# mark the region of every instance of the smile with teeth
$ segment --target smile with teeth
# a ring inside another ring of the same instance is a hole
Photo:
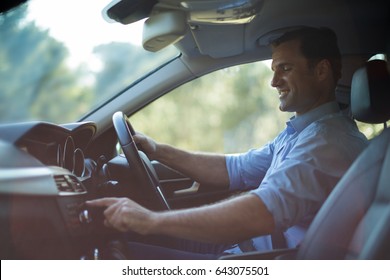
[[[278,92],[279,94],[279,98],[282,98],[288,95],[289,91],[290,90],[280,90]]]

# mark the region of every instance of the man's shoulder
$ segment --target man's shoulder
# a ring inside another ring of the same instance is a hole
[[[333,113],[335,114],[330,114],[323,117],[315,121],[308,126],[305,130],[314,132],[319,133],[331,134],[340,132],[341,133],[354,133],[361,134],[355,122],[352,118],[341,113]]]
[[[358,145],[363,147],[367,145],[368,141],[364,134],[359,130],[354,120],[349,117],[342,114],[332,114],[318,120],[312,123],[303,130],[298,137],[298,142],[316,142],[319,146],[322,143],[328,145],[330,144],[335,145],[342,145],[358,143]]]

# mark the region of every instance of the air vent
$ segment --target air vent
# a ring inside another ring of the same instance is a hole
[[[65,175],[55,175],[54,178],[59,192],[74,193],[79,193],[86,192],[85,188],[84,187],[78,180],[75,176]]]

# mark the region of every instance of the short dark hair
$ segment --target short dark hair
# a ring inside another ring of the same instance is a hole
[[[301,52],[309,61],[309,66],[314,67],[321,59],[326,59],[330,62],[335,83],[341,78],[341,56],[337,41],[337,37],[334,31],[325,27],[316,28],[312,27],[301,27],[288,31],[278,38],[271,42],[271,46],[276,47],[282,43],[293,40],[299,40],[301,44]]]

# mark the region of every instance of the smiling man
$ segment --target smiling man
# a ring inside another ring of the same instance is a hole
[[[341,75],[341,62],[335,34],[327,28],[311,28],[305,27],[286,33],[271,44],[274,74],[271,85],[277,89],[280,102],[279,109],[283,111],[294,112],[295,116],[287,122],[287,127],[272,141],[263,147],[236,155],[221,155],[189,152],[164,144],[158,143],[146,136],[138,134],[134,137],[137,143],[142,144],[145,153],[151,158],[159,161],[208,186],[225,186],[233,190],[249,190],[245,194],[211,205],[191,209],[157,212],[151,211],[126,198],[105,198],[88,202],[89,206],[105,207],[105,225],[124,232],[134,231],[142,235],[156,235],[170,237],[161,239],[161,246],[142,244],[131,242],[127,243],[122,253],[128,258],[145,259],[216,259],[222,254],[232,254],[255,250],[260,251],[283,247],[296,247],[301,241],[311,221],[331,191],[357,156],[366,146],[366,138],[358,131],[355,122],[341,112],[335,100],[335,87]]]
[[[279,93],[280,105],[279,109],[283,111],[294,112],[297,117],[323,104],[330,102],[335,101],[335,88],[338,80],[341,76],[341,67],[340,56],[336,42],[337,41],[334,33],[327,29],[321,29],[316,36],[308,31],[315,32],[311,29],[307,29],[307,36],[304,36],[300,39],[294,39],[295,32],[288,33],[272,43],[272,68],[274,75],[271,85],[277,89]]]

